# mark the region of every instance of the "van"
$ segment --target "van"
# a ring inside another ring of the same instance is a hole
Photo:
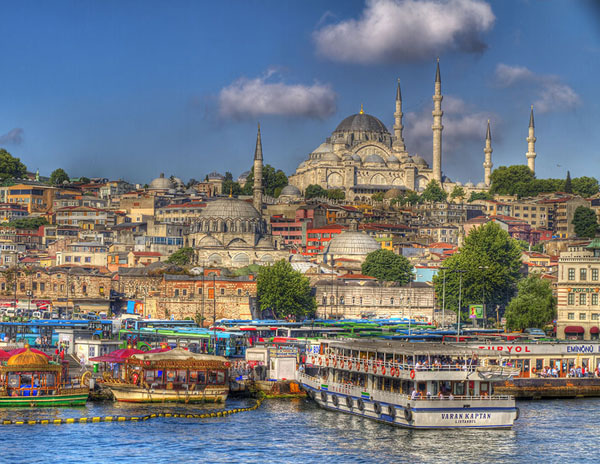
[[[31,318],[36,319],[41,319],[42,317],[42,313],[39,311],[34,311],[31,316]]]

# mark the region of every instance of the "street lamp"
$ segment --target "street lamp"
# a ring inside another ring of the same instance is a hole
[[[445,327],[445,278],[445,274],[448,267],[439,267],[441,268],[439,269],[443,271],[443,294],[442,313],[442,329],[446,328]]]
[[[457,270],[452,271],[459,274],[459,292],[458,313],[458,318],[457,337],[457,341],[459,341],[461,326],[461,315],[462,293],[462,278],[463,274],[467,271],[457,269]]]
[[[482,295],[483,317],[483,327],[485,330],[486,326],[487,316],[485,300],[485,273],[483,272],[482,273],[483,282],[482,287]],[[478,269],[482,270],[482,271],[489,269],[489,266],[479,266]]]

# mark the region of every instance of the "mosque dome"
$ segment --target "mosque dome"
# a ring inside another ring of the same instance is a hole
[[[330,143],[324,142],[311,153],[327,153],[332,152],[332,146]]]
[[[462,185],[462,182],[458,181],[454,184],[458,187],[462,187],[463,183]]]
[[[403,191],[397,188],[392,188],[385,193],[384,196],[385,199],[391,199],[395,198],[399,196],[403,193]]]
[[[327,152],[327,153],[322,154],[318,160],[321,161],[333,161],[337,162],[341,160],[340,159],[338,156],[331,152]]]
[[[385,125],[377,118],[371,115],[362,112],[347,117],[338,125],[334,132],[334,134],[338,132],[347,132],[362,131],[382,133],[389,134],[389,133]]]
[[[384,164],[385,166],[385,160],[380,156],[376,154],[371,154],[367,156],[366,156],[364,160],[364,163],[369,163]]]
[[[468,182],[464,184],[465,187],[470,188],[474,188],[474,184],[472,182],[468,181]]]
[[[224,176],[217,172],[212,172],[208,174],[207,177],[210,180],[224,180],[225,178]]]
[[[280,194],[280,196],[284,195],[291,196],[301,196],[301,192],[296,186],[289,184],[283,188]]]
[[[176,187],[182,187],[185,185],[183,181],[180,178],[173,176],[171,179],[173,183],[174,183]]]
[[[26,350],[20,353],[14,355],[9,358],[7,362],[7,366],[20,367],[27,367],[29,368],[36,367],[36,368],[48,366],[48,358],[42,354],[36,353],[31,351],[26,344]]]
[[[237,179],[237,182],[246,182],[247,179],[250,174],[250,171],[245,171],[239,175]]]
[[[358,231],[346,231],[334,237],[329,243],[327,251],[328,254],[336,256],[345,255],[365,256],[368,254],[381,248],[377,241],[368,235]]]
[[[421,156],[417,155],[413,155],[412,158],[413,163],[414,163],[417,165],[423,166],[427,166],[427,163]]]
[[[298,169],[302,168],[306,166],[306,161],[303,161],[299,164]]]
[[[260,219],[261,217],[260,213],[256,210],[252,204],[235,198],[220,198],[214,201],[208,202],[206,207],[202,211],[200,215],[200,219],[209,219],[213,218],[220,219]]]
[[[352,157],[353,160],[356,161],[360,162],[361,160],[360,156],[357,154],[353,154]]]
[[[211,247],[209,246],[221,247],[223,246],[222,242],[221,242],[213,236],[211,235],[207,235],[200,240],[199,245],[199,246],[204,247]]]
[[[390,156],[388,159],[387,163],[390,164],[400,164],[400,161],[394,156]]]
[[[485,183],[483,182],[479,182],[476,186],[477,188],[484,189],[487,187]]]
[[[173,188],[174,186],[170,179],[165,177],[164,173],[161,173],[159,177],[152,180],[150,184],[149,185],[149,189],[152,190],[168,190]]]

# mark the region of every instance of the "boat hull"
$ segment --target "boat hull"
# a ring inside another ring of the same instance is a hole
[[[377,401],[367,395],[358,397],[338,391],[334,392],[326,391],[306,383],[302,383],[303,388],[307,391],[308,396],[322,408],[330,410],[359,416],[396,426],[417,429],[475,428],[496,429],[504,429],[511,428],[518,415],[518,410],[514,404],[514,400],[485,400],[488,404],[484,406],[459,403],[452,406],[451,401],[433,401],[429,400],[400,402]]]
[[[47,407],[70,406],[84,406],[86,403],[89,395],[89,391],[85,390],[84,391],[48,396],[18,397],[0,397],[0,407]]]
[[[224,402],[228,395],[228,389],[225,387],[206,387],[205,389],[196,391],[158,389],[147,389],[125,384],[105,383],[104,385],[110,388],[116,401],[122,402],[141,403],[157,403],[170,402],[191,403],[214,402]]]

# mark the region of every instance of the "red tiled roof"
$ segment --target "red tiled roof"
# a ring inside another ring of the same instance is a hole
[[[455,248],[455,245],[450,244],[445,242],[434,242],[429,245],[429,248],[449,249]]]
[[[139,252],[133,251],[134,256],[138,256],[142,257],[144,256],[151,257],[155,256],[154,257],[164,256],[161,253],[157,252]]]

